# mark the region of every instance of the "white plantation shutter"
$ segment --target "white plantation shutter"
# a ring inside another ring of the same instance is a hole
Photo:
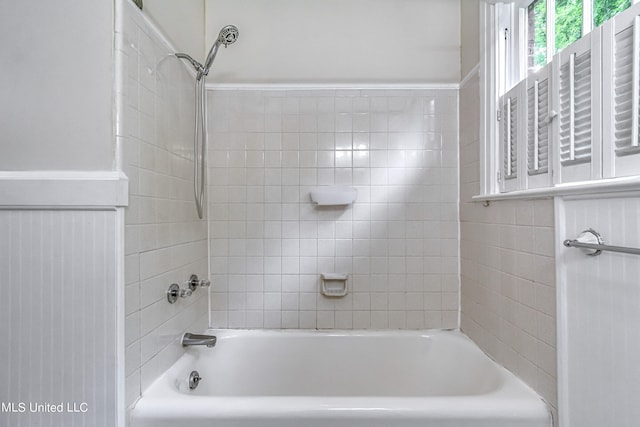
[[[636,4],[607,23],[603,27],[603,76],[611,76],[603,81],[603,171],[605,177],[618,177],[640,174],[640,46],[640,4]]]
[[[550,106],[551,84],[549,76],[549,66],[546,66],[527,79],[527,163],[527,188],[536,188],[547,187],[551,185],[550,176],[550,153],[551,139],[550,124],[553,115]]]
[[[601,116],[600,29],[596,29],[561,52],[554,59],[554,79],[558,88],[554,103],[558,116],[554,124],[554,134],[559,138],[556,147],[555,177],[557,183],[561,183],[597,179],[601,177],[600,165],[601,145]]]
[[[525,138],[526,125],[523,118],[526,113],[525,85],[527,81],[523,81],[504,95],[501,102],[502,108],[500,140],[501,144],[501,191],[506,192],[515,190],[519,188],[519,178],[521,166],[520,161],[522,148]]]

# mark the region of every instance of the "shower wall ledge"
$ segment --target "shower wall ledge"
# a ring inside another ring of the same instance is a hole
[[[477,195],[472,197],[473,202],[481,202],[514,199],[534,199],[547,198],[561,196],[574,196],[594,194],[618,194],[622,192],[636,191],[640,190],[640,176],[625,177],[578,182],[563,184],[559,184],[553,187],[545,188],[521,190],[504,193]]]
[[[416,83],[387,83],[383,82],[377,83],[364,83],[360,82],[342,83],[307,82],[302,83],[221,83],[210,82],[206,84],[206,90],[267,90],[271,91],[284,90],[345,90],[343,89],[353,90],[457,90],[460,88],[460,83],[452,82]]]
[[[120,171],[0,171],[0,207],[120,207],[128,205],[128,177]]]

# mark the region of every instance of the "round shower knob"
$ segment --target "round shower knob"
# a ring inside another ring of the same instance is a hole
[[[200,280],[197,275],[193,274],[192,274],[187,282],[188,288],[194,291],[199,287],[209,287],[210,285],[210,281],[205,279]]]
[[[189,278],[187,282],[188,287],[193,291],[196,290],[200,283],[198,276],[196,274],[192,274]]]
[[[167,291],[167,298],[168,302],[172,304],[176,302],[179,297],[184,298],[191,296],[192,290],[187,288],[181,290],[178,284],[175,283],[170,285],[169,289]]]

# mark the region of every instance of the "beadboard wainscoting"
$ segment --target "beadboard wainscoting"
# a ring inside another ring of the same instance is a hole
[[[638,255],[607,251],[595,256],[589,256],[590,250],[563,247],[564,239],[576,239],[584,230],[593,229],[600,234],[606,245],[640,248],[640,193],[636,192],[614,194],[567,197],[556,201],[556,236],[558,296],[558,324],[564,326],[558,330],[559,396],[560,422],[563,427],[594,426],[606,425],[629,426],[637,424],[640,413],[636,398],[640,392],[640,368],[637,361],[640,356],[637,325],[640,321],[640,260]]]
[[[337,89],[267,89],[216,89],[208,91],[210,248],[212,277],[211,326],[235,328],[407,329],[428,328],[454,328],[458,326],[458,145],[457,90]],[[315,188],[333,185],[353,186],[359,191],[355,204],[341,207],[318,207],[311,203],[309,193]],[[330,298],[320,295],[320,273],[345,273],[349,275],[349,294],[342,298]]]
[[[116,210],[27,210],[0,209],[0,282],[4,291],[0,302],[0,340],[3,344],[0,348],[0,400],[3,404],[2,425],[21,427],[40,425],[83,425],[110,427],[118,424],[119,403],[116,397],[119,381],[117,346],[118,340],[117,317],[119,300],[118,283],[118,249],[121,242],[119,214]],[[52,412],[36,405],[62,404],[63,412]],[[67,403],[78,406],[84,403],[86,411],[75,413],[67,409]],[[12,404],[16,412],[4,410]],[[20,403],[25,405],[23,412],[19,412]]]

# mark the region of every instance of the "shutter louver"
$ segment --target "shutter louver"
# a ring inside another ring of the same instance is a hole
[[[548,127],[549,107],[549,80],[545,79],[541,81],[536,80],[533,85],[527,90],[528,108],[528,127],[527,150],[528,154],[527,159],[527,171],[530,176],[547,173],[549,165],[549,131]]]
[[[575,62],[575,97],[574,124],[575,128],[574,137],[574,160],[579,163],[584,163],[591,160],[591,123],[592,119],[591,110],[591,53],[589,52],[578,57]]]
[[[638,41],[639,36],[638,31],[640,17],[636,17],[633,25],[621,31],[615,35],[614,69],[614,136],[616,157],[640,152],[638,136],[639,132],[638,102],[640,101],[639,84],[638,49],[640,49]]]
[[[570,64],[566,63],[561,66],[560,73],[560,131],[559,140],[560,158],[564,161],[570,157],[571,145],[570,141],[572,132],[571,128],[572,124],[571,116],[572,104],[571,96],[573,92],[570,87],[572,84],[573,80],[570,76]]]
[[[513,179],[517,177],[517,152],[518,130],[518,101],[517,97],[506,96],[504,128],[504,140],[504,171],[505,179]]]
[[[591,53],[587,52],[579,56],[573,54],[569,57],[569,61],[561,66],[560,73],[560,138],[559,142],[561,164],[565,166],[574,164],[587,163],[591,160],[591,95]]]

